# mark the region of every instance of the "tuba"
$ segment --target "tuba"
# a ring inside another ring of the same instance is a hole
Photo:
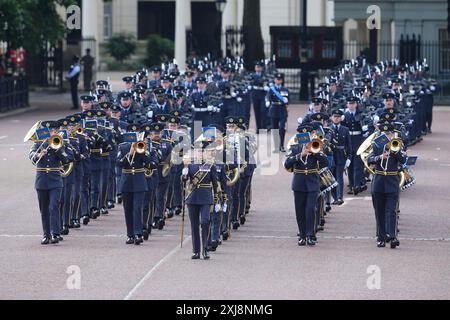
[[[377,136],[377,132],[374,132],[368,137],[366,139],[361,145],[357,151],[357,156],[358,154],[361,158],[363,163],[366,169],[369,173],[374,174],[374,171],[372,167],[368,163],[368,158],[373,149],[373,142],[374,140]]]
[[[64,165],[61,170],[61,175],[62,177],[66,177],[70,175],[72,172],[74,168],[74,166],[73,162],[71,162],[69,163]]]

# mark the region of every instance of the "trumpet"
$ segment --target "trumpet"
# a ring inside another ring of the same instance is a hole
[[[139,141],[133,144],[133,148],[134,152],[139,153],[137,154],[142,154],[146,152],[148,148],[148,146],[146,142],[143,141]]]
[[[84,129],[80,127],[76,130],[76,133],[80,134],[84,134]]]

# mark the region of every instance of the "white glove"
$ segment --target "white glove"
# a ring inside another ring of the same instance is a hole
[[[183,167],[182,174],[182,175],[187,176],[189,172],[189,170],[186,166],[184,169]]]
[[[350,166],[351,162],[351,160],[349,159],[347,159],[345,165],[345,169],[346,169]]]
[[[153,118],[153,111],[149,111],[147,114],[148,119],[149,118]]]
[[[270,102],[268,101],[267,100],[265,104],[267,108],[270,107]]]
[[[213,107],[213,108],[212,112],[217,113],[219,109],[217,107]]]
[[[288,98],[284,97],[283,96],[283,101],[284,103],[288,103]]]
[[[209,105],[208,105],[207,109],[209,112],[213,111],[213,106]]]
[[[248,88],[247,86],[248,90],[252,90],[252,86],[248,86]]]
[[[222,206],[223,213],[224,212],[228,211],[227,210],[227,205],[225,202]]]
[[[242,98],[240,97],[238,97],[237,100],[237,102],[242,102]]]
[[[264,86],[264,91],[268,91],[267,92],[270,90],[269,86]]]
[[[214,209],[216,213],[221,211],[221,205],[219,204],[215,204],[215,205]]]
[[[363,127],[362,125],[362,131],[368,131],[368,125],[364,125]]]
[[[233,98],[237,96],[238,95],[234,92],[232,92],[231,95]]]

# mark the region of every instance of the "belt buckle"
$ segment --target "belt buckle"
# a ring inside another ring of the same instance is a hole
[[[133,175],[135,174],[135,169],[133,169],[131,170]]]
[[[46,174],[48,174],[50,171],[50,169],[48,168],[45,169]]]

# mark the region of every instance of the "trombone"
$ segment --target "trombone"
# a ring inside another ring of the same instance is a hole
[[[50,148],[56,151],[57,150],[58,150],[64,145],[64,141],[60,135],[58,134],[54,134],[56,135],[53,135],[43,142],[36,151],[35,154],[41,153],[42,151],[46,151]],[[39,157],[39,159],[33,164],[36,165],[37,165],[43,157],[43,155]],[[48,145],[45,149],[41,150],[39,149],[43,148],[43,146],[45,142],[48,142]]]
[[[139,154],[143,154],[147,151],[148,147],[147,143],[144,140],[144,133],[140,133],[138,142],[133,143],[131,147],[130,152],[132,151],[132,155],[131,162],[128,155],[127,159],[130,165],[134,162],[134,158],[137,152]]]
[[[389,153],[393,153],[395,154],[401,151],[403,147],[403,142],[400,138],[396,137],[393,138],[393,139],[384,146],[383,153],[387,151],[389,151]],[[389,157],[389,155],[387,159],[386,158],[386,162],[383,166],[383,157],[381,160],[381,167],[385,170],[387,170],[387,165]]]

